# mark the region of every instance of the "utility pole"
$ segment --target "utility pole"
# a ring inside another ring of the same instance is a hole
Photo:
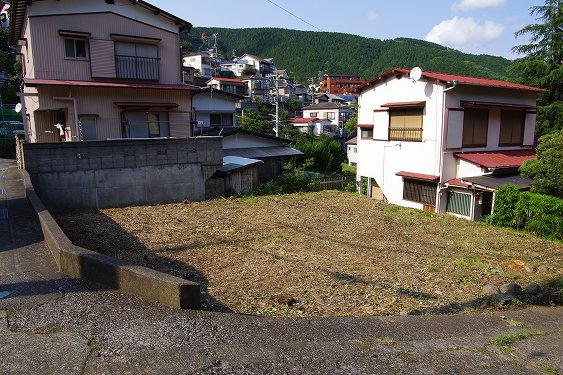
[[[279,81],[277,75],[274,79],[275,87],[275,126],[276,124],[275,131],[276,137],[279,137]]]

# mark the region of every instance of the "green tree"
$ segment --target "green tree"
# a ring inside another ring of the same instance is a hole
[[[252,131],[267,134],[273,135],[272,125],[266,120],[263,117],[260,113],[252,110],[246,110],[240,118],[238,122],[240,128],[244,130]]]
[[[323,173],[338,173],[342,171],[342,164],[345,160],[346,156],[340,145],[340,143],[329,135],[323,134],[319,137],[300,133],[292,143],[293,147],[304,153],[304,156],[299,167],[304,170]]]
[[[528,55],[515,61],[509,69],[520,76],[522,83],[546,89],[548,91],[538,96],[537,128],[538,136],[563,129],[563,20],[563,2],[559,0],[546,0],[544,5],[530,7],[531,14],[537,16],[538,23],[529,25],[516,32],[515,36],[529,36],[530,43],[513,47],[513,51]]]
[[[542,194],[546,194],[561,197],[563,198],[563,129],[557,133],[548,134],[540,138],[540,142],[537,148],[537,159],[526,161],[520,168],[521,175],[534,180],[530,191]]]
[[[354,104],[350,105],[350,108],[354,110],[354,112],[352,116],[345,122],[344,126],[348,133],[352,133],[357,131],[358,117],[358,106],[357,104]]]
[[[256,69],[254,67],[250,66],[246,66],[241,73],[242,76],[247,76],[254,75],[256,73]]]

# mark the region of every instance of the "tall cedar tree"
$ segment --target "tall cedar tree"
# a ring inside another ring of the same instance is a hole
[[[515,60],[510,69],[522,77],[522,83],[543,88],[550,91],[540,94],[538,98],[537,127],[538,136],[558,131],[563,128],[563,4],[562,0],[545,0],[545,5],[534,6],[530,8],[531,14],[537,16],[538,23],[529,25],[516,32],[516,36],[530,35],[530,43],[513,47],[513,51],[528,56]]]

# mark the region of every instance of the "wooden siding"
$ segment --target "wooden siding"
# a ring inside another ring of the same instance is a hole
[[[90,39],[90,60],[92,77],[99,78],[116,78],[116,73],[115,60],[114,41],[108,40]]]
[[[119,34],[149,38],[162,39],[158,44],[159,68],[159,83],[168,84],[174,84],[181,83],[181,63],[178,34],[169,32],[111,13],[93,13],[86,14],[39,16],[29,18],[30,30],[28,42],[33,50],[33,61],[28,71],[34,71],[33,78],[45,79],[91,80],[90,61],[86,60],[69,60],[64,58],[64,39],[58,33],[60,29],[91,33],[89,43],[91,48],[92,40],[103,41],[110,41],[110,34]],[[93,51],[88,54],[90,60]]]
[[[35,115],[40,111],[63,109],[67,111],[66,124],[73,132],[75,127],[74,121],[73,101],[54,100],[53,97],[71,97],[76,98],[78,116],[85,115],[97,115],[96,128],[97,140],[105,140],[109,138],[122,138],[121,123],[121,114],[124,109],[117,106],[114,102],[150,102],[175,103],[179,105],[172,113],[179,113],[170,116],[171,126],[171,136],[185,136],[186,132],[182,133],[182,123],[187,119],[186,128],[188,128],[191,105],[191,96],[187,90],[151,90],[75,87],[70,90],[66,87],[58,86],[41,86],[37,97],[26,97],[26,107],[31,119],[32,131],[39,137],[42,126]],[[37,138],[37,141],[46,141],[42,138]]]

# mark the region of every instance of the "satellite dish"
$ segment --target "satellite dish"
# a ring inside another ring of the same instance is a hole
[[[415,82],[419,81],[422,76],[422,72],[421,68],[417,67],[413,67],[415,68],[412,68],[409,75],[412,81]]]
[[[14,109],[16,113],[20,113],[22,109],[22,104],[20,103],[18,103],[16,104]]]

